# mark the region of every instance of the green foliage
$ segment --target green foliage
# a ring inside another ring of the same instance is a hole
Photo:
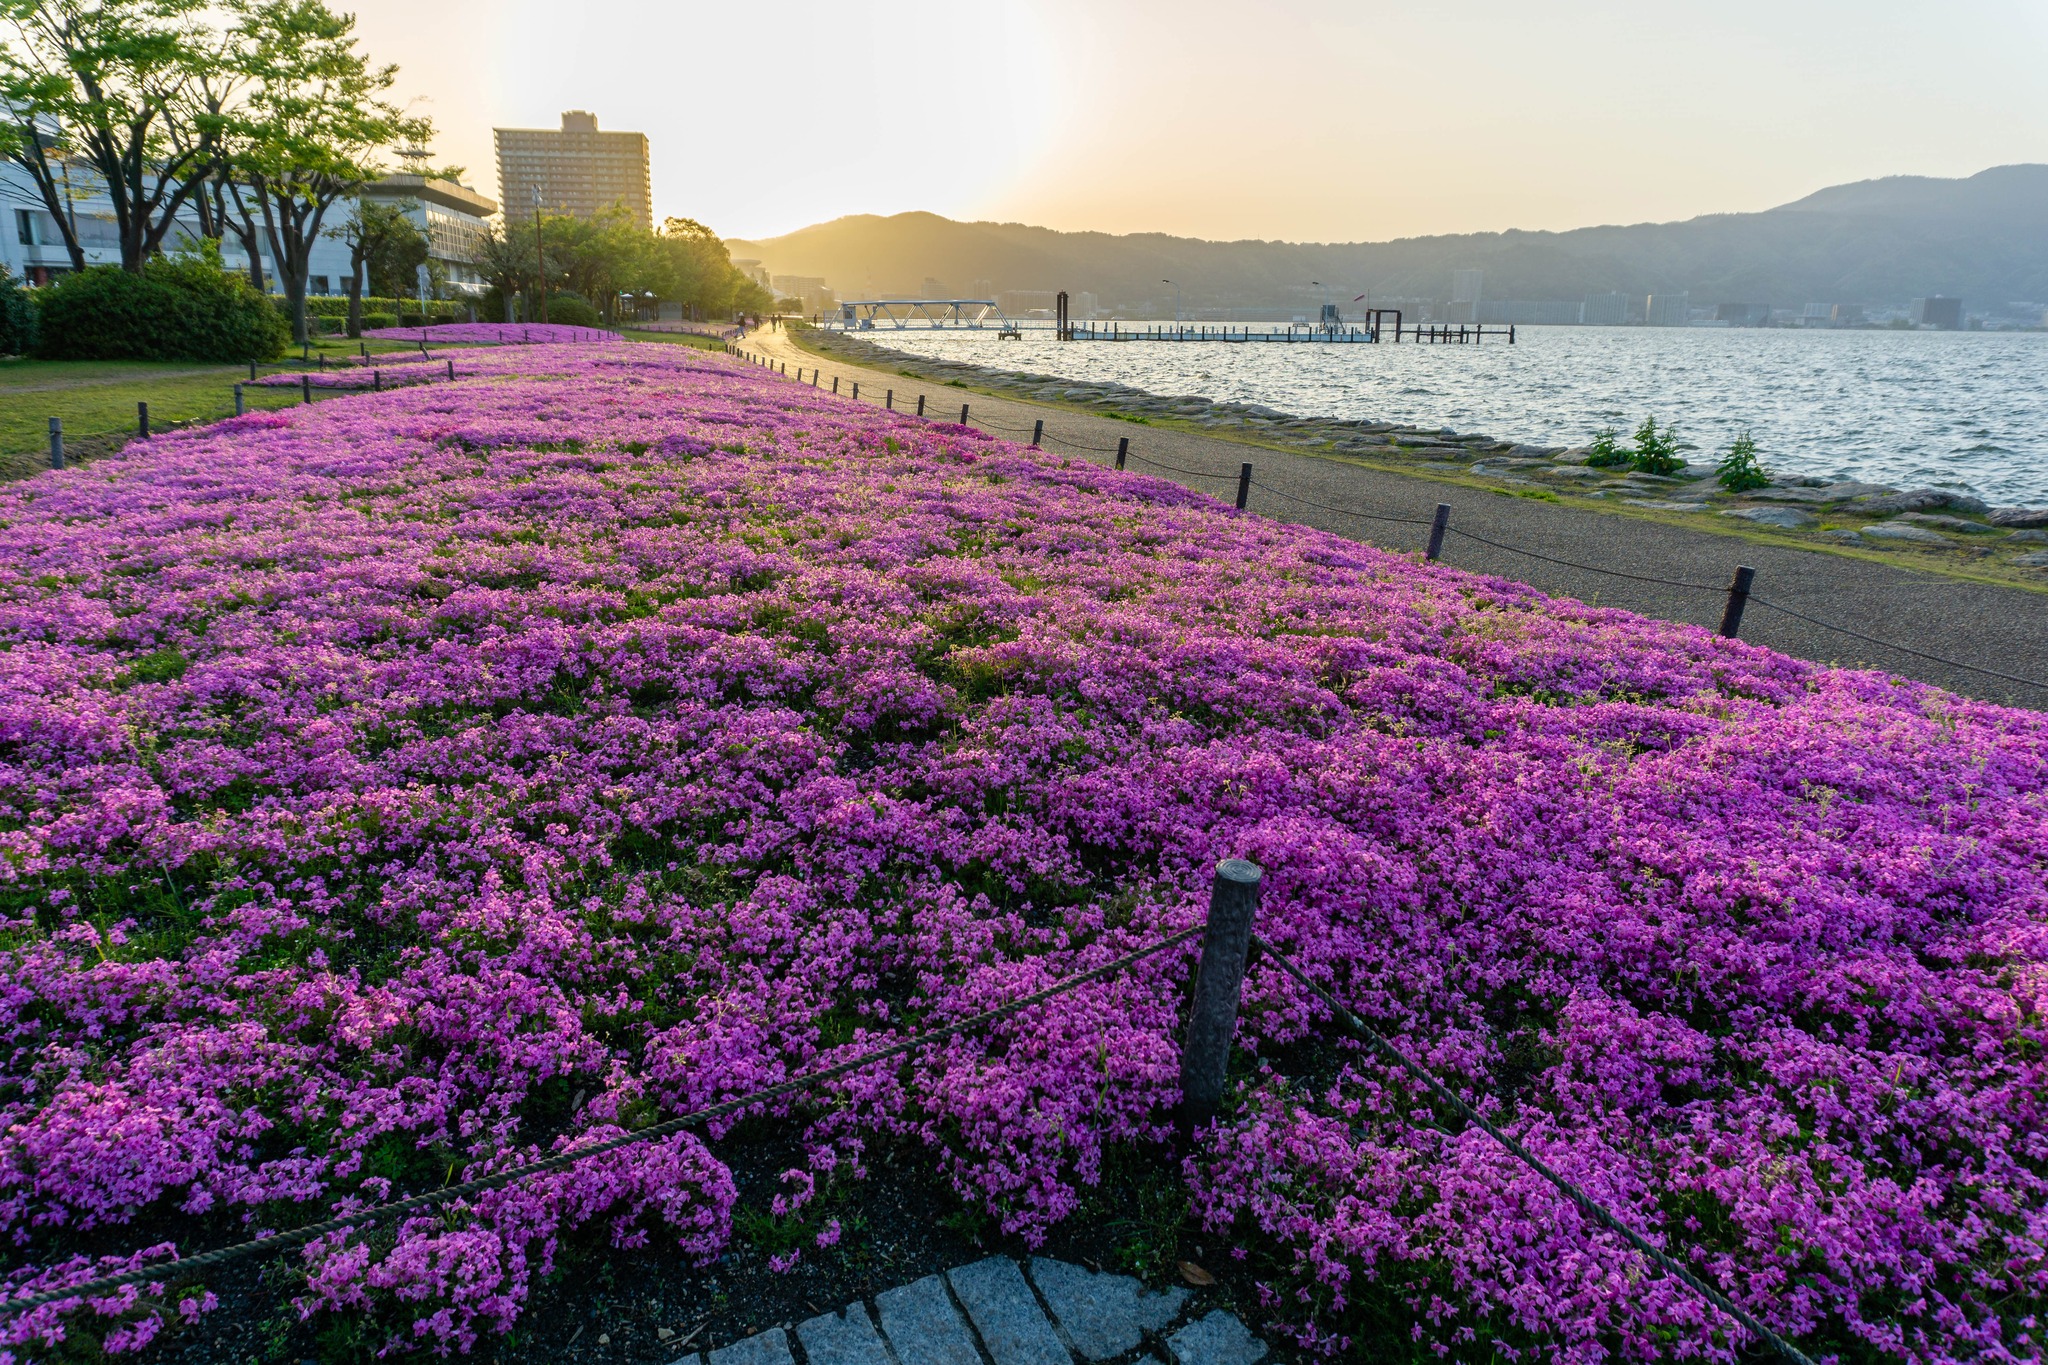
[[[219,53],[202,19],[209,0],[6,0],[0,11],[7,21],[7,42],[0,45],[0,154],[18,165],[50,203],[63,198],[80,162],[105,183],[131,187],[112,204],[124,269],[137,273],[170,237],[179,210],[215,170],[221,127],[206,98],[220,84]],[[84,255],[69,238],[68,215],[51,218],[66,243],[75,269],[84,269]]]
[[[307,300],[308,314],[338,324],[346,318],[348,300],[344,295],[310,296]],[[417,299],[376,296],[366,294],[361,301],[364,311],[395,315],[401,308],[416,313],[420,305]],[[465,301],[429,300],[427,313],[437,322],[466,321],[469,304]],[[479,317],[484,320],[492,319],[479,305]]]
[[[1628,464],[1630,457],[1618,444],[1618,432],[1608,427],[1597,432],[1589,448],[1588,465],[1595,467],[1614,467]]]
[[[1629,455],[1629,463],[1637,471],[1659,475],[1672,475],[1684,466],[1684,459],[1679,453],[1676,424],[1668,425],[1660,431],[1653,416],[1648,416],[1634,434],[1634,446]]]
[[[648,293],[706,319],[728,318],[737,312],[765,312],[772,302],[768,292],[735,269],[723,241],[710,229],[690,219],[669,218],[657,233],[641,229],[623,208],[615,208],[586,219],[543,213],[538,227],[529,215],[512,216],[484,242],[481,270],[491,288],[479,308],[479,316],[492,322],[506,319],[505,301],[516,294],[532,301],[543,262],[550,299],[549,322],[564,322],[552,303],[559,290],[574,293],[604,309],[622,292]],[[530,304],[519,320],[539,321]]]
[[[416,293],[417,268],[428,261],[428,242],[424,233],[408,219],[396,214],[382,214],[373,202],[366,206],[368,243],[364,256],[365,281],[371,295],[400,298]],[[358,225],[365,221],[359,216]]]
[[[1732,492],[1743,492],[1768,486],[1770,478],[1757,459],[1755,442],[1746,428],[1735,440],[1728,451],[1717,464],[1717,479],[1722,487]]]
[[[38,320],[34,302],[5,268],[0,266],[0,355],[26,355],[34,349]]]
[[[573,293],[555,293],[548,300],[547,319],[549,323],[575,326],[596,327],[602,325],[602,320],[596,308],[583,298]]]
[[[371,330],[395,327],[399,325],[398,314],[391,312],[378,311],[364,313],[362,320],[364,330]]]
[[[49,359],[180,359],[225,362],[274,359],[283,354],[290,333],[279,311],[239,273],[229,274],[220,268],[217,245],[209,241],[202,252],[149,261],[138,274],[105,266],[65,275],[39,293],[36,356]]]

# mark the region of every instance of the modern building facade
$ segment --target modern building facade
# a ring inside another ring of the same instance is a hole
[[[1649,294],[1645,302],[1645,322],[1652,326],[1687,326],[1690,320],[1690,305],[1689,292]]]
[[[508,214],[529,213],[536,204],[549,211],[587,219],[617,204],[624,204],[642,230],[653,230],[648,138],[638,132],[600,132],[595,114],[584,111],[565,111],[560,130],[494,129],[501,202]]]
[[[454,182],[401,173],[366,186],[364,197],[403,204],[407,215],[427,235],[429,258],[439,263],[453,296],[480,293],[484,286],[478,270],[482,241],[496,207],[488,198]],[[0,261],[17,280],[36,287],[72,270],[72,263],[58,226],[26,172],[11,163],[0,163],[0,204],[7,208],[5,228],[0,228]],[[77,197],[66,209],[90,266],[120,264],[119,237],[111,202],[88,167],[76,166],[70,176]],[[352,266],[346,243],[324,231],[312,248],[307,291],[316,296],[345,293]],[[201,235],[196,212],[186,211],[166,242],[167,250],[191,247]],[[221,240],[223,264],[232,271],[247,271],[249,260],[233,234]],[[260,251],[265,282],[273,293],[280,293],[275,262],[266,244]],[[348,222],[354,207],[344,200],[329,209],[324,226],[336,229]]]
[[[482,294],[486,286],[480,271],[483,242],[491,230],[491,219],[499,207],[487,197],[457,182],[406,173],[388,176],[364,188],[363,198],[403,204],[407,216],[427,237],[429,258],[440,265],[452,295]]]
[[[1962,301],[1958,298],[1935,295],[1912,300],[1910,307],[1910,319],[1914,326],[1947,330],[1961,329],[1963,322]]]

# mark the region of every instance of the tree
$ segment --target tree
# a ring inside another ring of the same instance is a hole
[[[194,101],[196,79],[209,65],[208,31],[201,19],[208,0],[0,0],[0,28],[12,39],[0,44],[0,153],[26,171],[58,228],[75,270],[87,264],[70,213],[69,161],[80,159],[103,181],[115,214],[123,268],[135,273],[160,250],[178,215],[216,168],[221,120]]]
[[[239,203],[244,190],[255,200],[287,303],[296,342],[308,340],[305,300],[312,251],[332,206],[384,174],[379,153],[396,144],[423,144],[433,136],[430,120],[406,114],[385,97],[396,77],[395,66],[374,67],[356,45],[354,16],[334,14],[322,0],[237,0],[237,11],[255,57],[254,79],[235,128],[241,145],[229,184]]]
[[[377,294],[380,280],[388,280],[395,270],[409,275],[427,256],[427,238],[409,218],[407,204],[358,197],[351,217],[335,234],[350,247],[351,270],[347,283],[348,304],[347,336],[360,336],[362,316],[361,302],[366,275],[373,294]]]

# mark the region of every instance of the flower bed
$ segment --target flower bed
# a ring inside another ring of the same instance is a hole
[[[604,329],[561,324],[449,323],[424,327],[396,327],[365,330],[361,335],[371,340],[416,341],[423,339],[429,344],[578,344],[617,341],[617,334]]]
[[[0,913],[0,1215],[15,1283],[71,1283],[109,1254],[168,1241],[187,1254],[735,1096],[910,1029],[977,1011],[1198,920],[1214,860],[1246,855],[1268,869],[1261,930],[1560,1169],[1812,1349],[1923,1360],[2036,1358],[2046,1228],[2048,720],[1864,673],[1844,672],[1240,514],[1172,485],[845,403],[705,352],[613,344],[479,353],[482,380],[251,415],[0,489],[4,905]],[[1241,1246],[1305,1341],[1347,1355],[1368,1293],[1406,1297],[1421,1337],[1454,1354],[1736,1358],[1704,1310],[1477,1133],[1443,1129],[1398,1078],[1350,1051],[1283,976],[1253,969],[1242,1038],[1264,1058],[1186,1168],[1199,1214]],[[807,1125],[812,1161],[788,1200],[859,1173],[867,1144],[920,1144],[966,1198],[1028,1238],[1070,1213],[1112,1146],[1159,1141],[1175,1086],[1183,952],[776,1111]],[[733,1179],[695,1136],[672,1137],[405,1224],[394,1239],[329,1238],[306,1255],[305,1312],[365,1316],[397,1346],[463,1350],[512,1323],[565,1237],[715,1256],[730,1236]],[[85,1329],[123,1348],[209,1306],[198,1286],[0,1323],[14,1344]]]

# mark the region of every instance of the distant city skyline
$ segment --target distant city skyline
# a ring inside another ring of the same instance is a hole
[[[2048,94],[2036,76],[2048,54],[2048,8],[2025,0],[1964,0],[1938,7],[1893,0],[1686,0],[1658,6],[1571,0],[1536,9],[1500,0],[1421,8],[1369,0],[1311,0],[1255,8],[1209,0],[1088,5],[1079,0],[873,0],[859,5],[790,0],[766,27],[751,12],[654,0],[589,0],[572,24],[535,0],[351,0],[370,52],[401,67],[399,91],[438,124],[436,155],[486,194],[497,194],[492,127],[553,128],[564,109],[585,109],[651,139],[653,218],[687,214],[732,237],[764,238],[848,214],[928,209],[954,218],[1030,222],[1065,230],[1154,231],[1224,240],[1360,241],[1438,233],[1657,221],[1767,208],[1828,184],[1899,174],[1962,176],[2001,163],[2048,160]]]

